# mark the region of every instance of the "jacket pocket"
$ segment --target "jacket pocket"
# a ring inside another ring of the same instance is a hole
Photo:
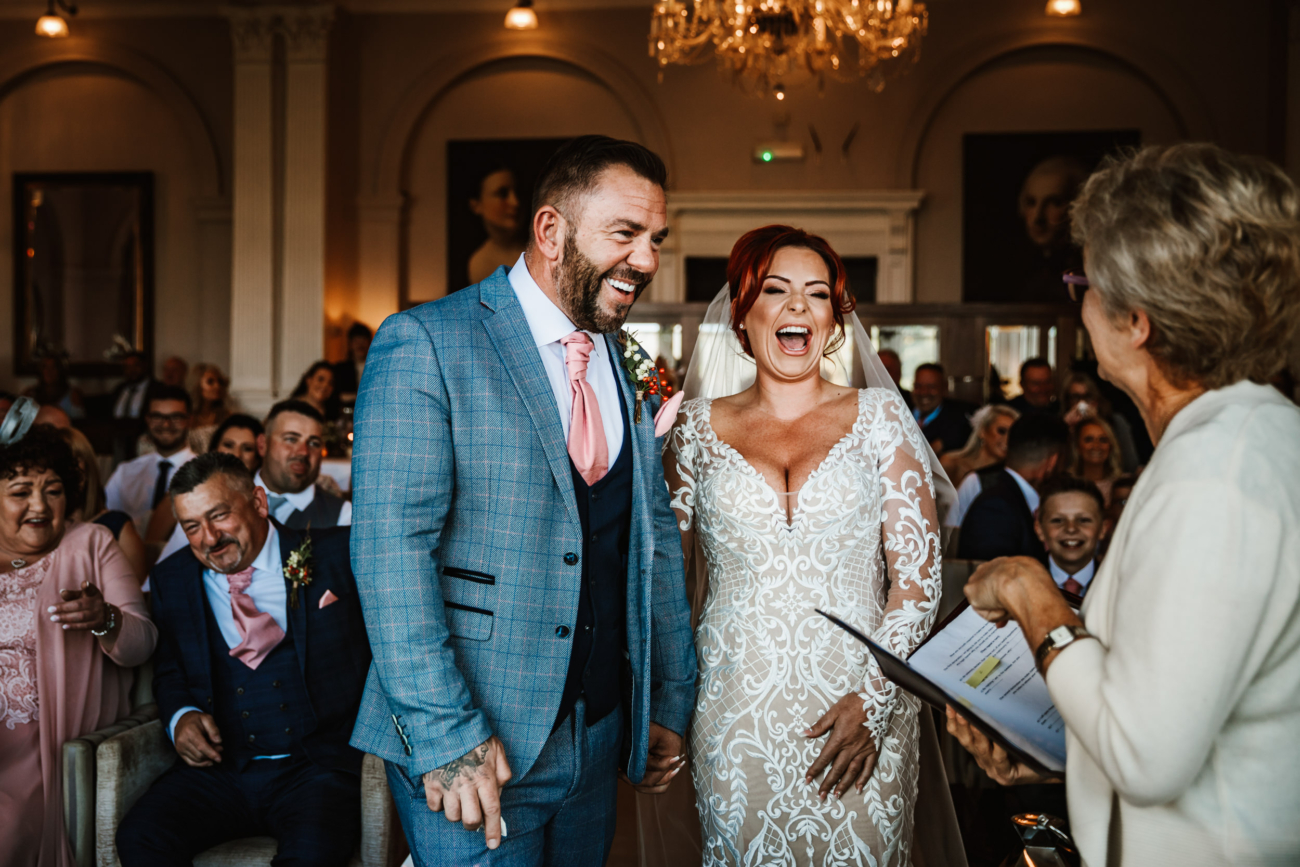
[[[481,584],[490,585],[495,585],[495,577],[489,574],[455,567],[443,566],[443,574],[448,577],[453,577]]]
[[[481,641],[486,640],[491,636],[494,622],[494,615],[491,611],[448,601],[444,601],[449,632],[454,637]]]

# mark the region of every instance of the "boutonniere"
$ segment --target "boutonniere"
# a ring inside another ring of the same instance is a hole
[[[298,593],[299,587],[309,586],[312,580],[310,564],[311,552],[311,540],[309,530],[302,543],[290,553],[284,568],[285,576],[290,583],[291,587],[289,596],[291,608],[296,609],[298,605]]]
[[[659,395],[661,388],[658,373],[652,360],[640,353],[641,346],[630,332],[625,329],[618,332],[617,341],[622,348],[622,366],[629,376],[635,392],[634,424],[640,424],[642,405],[647,395]]]

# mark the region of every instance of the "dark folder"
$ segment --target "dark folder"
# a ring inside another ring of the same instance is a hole
[[[941,711],[946,707],[951,707],[992,741],[1000,746],[1014,759],[1042,773],[1058,775],[1063,771],[1046,767],[1042,762],[1009,741],[994,724],[947,692],[938,685],[913,669],[903,660],[837,617],[817,609],[820,614],[867,646],[879,665],[883,674],[899,686]]]

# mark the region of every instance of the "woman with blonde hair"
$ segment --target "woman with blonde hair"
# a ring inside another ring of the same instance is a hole
[[[1061,386],[1059,400],[1064,419],[1074,432],[1079,423],[1090,418],[1099,418],[1109,424],[1118,453],[1120,463],[1124,472],[1134,472],[1139,466],[1139,454],[1129,422],[1122,414],[1115,412],[1111,403],[1102,393],[1096,381],[1086,373],[1076,370],[1066,376]]]
[[[107,509],[105,492],[97,456],[91,443],[82,432],[73,427],[57,431],[63,440],[68,444],[81,471],[83,488],[80,506],[67,516],[71,522],[87,521],[109,528],[142,585],[147,576],[149,567],[144,544],[130,517],[126,512]]]
[[[212,434],[223,421],[236,410],[229,393],[230,380],[216,364],[200,363],[191,368],[189,389],[193,408],[189,437],[190,449],[197,454],[205,453]]]
[[[1073,455],[1069,472],[1074,477],[1094,483],[1103,495],[1106,505],[1110,502],[1112,485],[1123,473],[1120,457],[1120,450],[1113,428],[1099,417],[1091,417],[1076,426],[1072,437]]]
[[[966,477],[972,473],[1005,460],[1007,452],[1007,439],[1011,426],[1020,415],[1018,411],[1007,405],[990,404],[979,409],[972,418],[972,433],[964,447],[959,451],[951,452],[940,457],[940,462],[954,485],[959,486]]]
[[[1044,565],[1028,558],[1004,558],[980,567],[964,590],[974,609],[991,622],[1016,621],[1043,675],[1066,734],[1066,782],[1071,830],[1084,863],[1190,867],[1233,864],[1295,865],[1300,858],[1300,635],[1300,410],[1265,382],[1283,367],[1300,323],[1300,192],[1284,172],[1261,158],[1235,155],[1207,143],[1146,148],[1108,163],[1089,179],[1073,208],[1073,235],[1085,251],[1086,273],[1066,276],[1095,350],[1100,374],[1133,399],[1157,448],[1133,490],[1080,615],[1067,604]],[[1008,785],[1042,780],[949,711],[948,727],[994,779]]]

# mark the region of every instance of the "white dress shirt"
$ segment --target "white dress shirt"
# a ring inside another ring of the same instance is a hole
[[[1057,586],[1063,588],[1066,582],[1072,578],[1080,585],[1085,592],[1095,573],[1096,567],[1096,559],[1092,560],[1078,572],[1072,575],[1065,572],[1049,554],[1048,563],[1050,573]]]
[[[522,307],[552,389],[567,444],[571,419],[572,401],[564,347],[559,341],[578,329],[565,313],[546,296],[531,276],[522,255],[507,276]],[[624,432],[619,386],[612,368],[604,335],[587,332],[594,345],[589,359],[587,378],[596,396],[608,447],[609,463],[611,468],[621,451]]]
[[[142,455],[119,465],[105,486],[106,504],[108,509],[125,511],[131,518],[143,538],[153,508],[153,498],[158,476],[158,463],[163,460],[170,462],[171,468],[167,470],[167,484],[169,485],[177,470],[196,456],[188,447],[165,457],[155,452]]]
[[[271,525],[263,547],[252,563],[253,571],[250,586],[244,591],[260,612],[270,614],[278,626],[287,634],[288,628],[287,615],[288,593],[283,574],[280,545],[276,528]],[[242,641],[233,613],[229,582],[226,574],[204,569],[203,581],[206,597],[224,641],[231,650]],[[174,743],[174,729],[180,718],[187,712],[201,710],[197,707],[187,706],[178,710],[169,721],[169,735]],[[257,758],[283,758],[278,755]]]
[[[305,511],[314,500],[316,493],[316,487],[314,483],[308,486],[302,491],[295,493],[276,494],[265,484],[259,470],[255,475],[254,482],[266,492],[269,503],[273,497],[284,498],[278,507],[271,510],[271,517],[282,524],[296,511]],[[350,526],[352,513],[352,506],[351,502],[344,500],[336,526]]]
[[[144,404],[144,399],[151,381],[146,377],[138,383],[124,387],[120,393],[114,407],[114,418],[139,418],[143,412]]]
[[[978,471],[969,473],[958,488],[956,502],[945,517],[944,526],[956,528],[960,528],[963,520],[970,507],[982,492],[982,485]],[[1014,479],[1021,490],[1032,513],[1039,508],[1039,496],[1036,490],[1014,470],[1006,470]]]

